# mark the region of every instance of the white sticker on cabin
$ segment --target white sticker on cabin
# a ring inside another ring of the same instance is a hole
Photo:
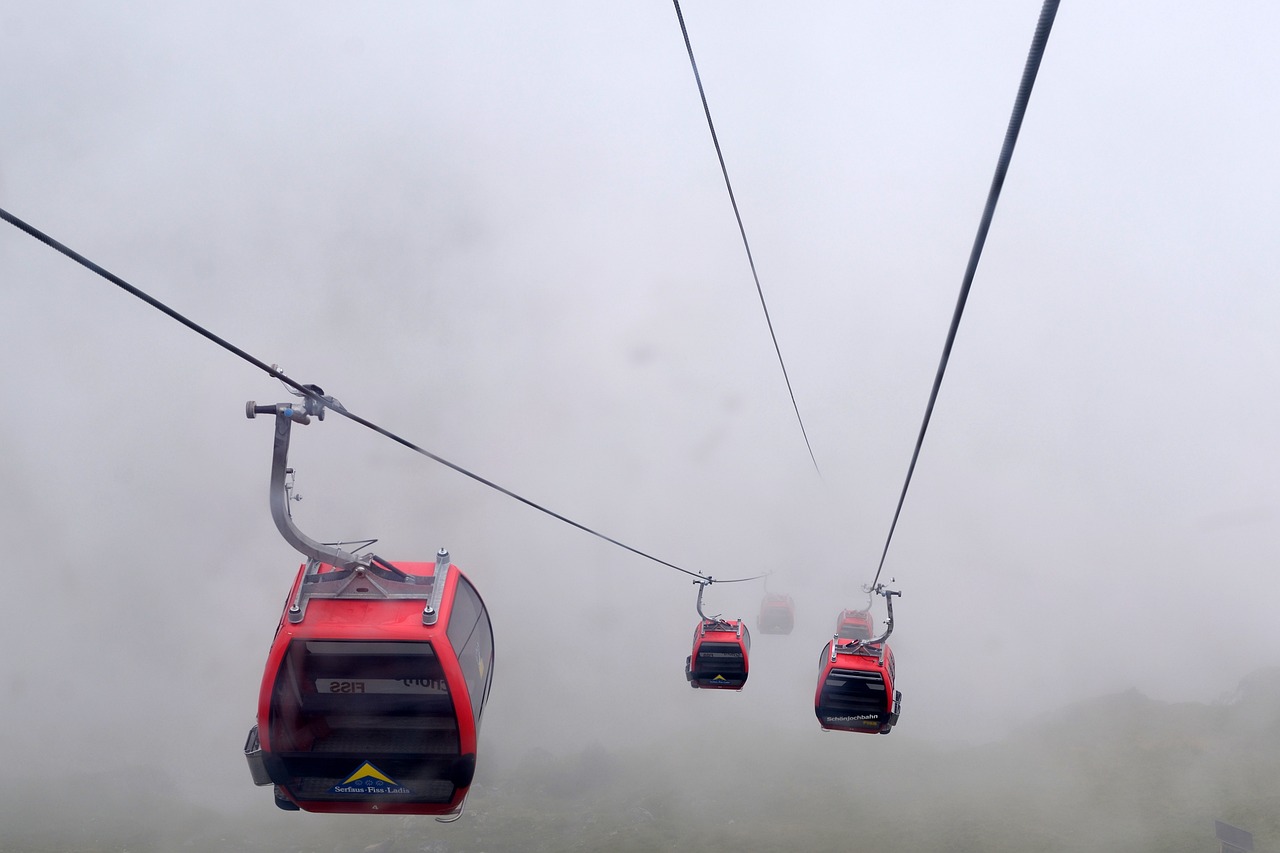
[[[328,694],[396,694],[419,695],[448,695],[448,685],[444,679],[334,679],[318,678],[315,683],[317,693]]]

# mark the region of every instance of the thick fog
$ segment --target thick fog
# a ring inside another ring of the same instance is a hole
[[[840,608],[862,605],[891,521],[1041,4],[689,3],[683,9],[775,330],[820,469],[814,474],[770,339],[670,3],[124,3],[0,4],[0,205],[236,345],[431,451],[592,528],[692,571],[724,578],[770,573],[769,588],[795,597],[799,624],[789,637],[754,637],[751,680],[741,694],[689,690],[682,673],[696,616],[690,578],[591,537],[339,417],[294,430],[298,525],[317,539],[376,537],[383,557],[423,561],[444,545],[486,598],[496,635],[495,689],[484,719],[477,784],[505,785],[531,749],[572,757],[586,747],[659,752],[705,735],[714,751],[745,752],[783,731],[837,759],[884,768],[922,748],[991,744],[1071,703],[1133,688],[1160,702],[1211,702],[1280,657],[1275,621],[1280,500],[1277,194],[1278,9],[1271,5],[1065,2],[1059,13],[884,574],[902,590],[894,638],[904,715],[890,738],[820,733],[812,712],[816,658]],[[278,382],[7,224],[0,228],[1,530],[8,554],[0,627],[6,762],[52,796],[83,776],[145,777],[191,801],[233,813],[274,812],[269,791],[252,786],[240,749],[253,718],[265,655],[300,558],[276,533],[267,508],[272,424],[244,418],[244,403],[288,400]],[[706,609],[754,621],[764,586],[713,585]],[[750,781],[764,788],[806,771],[797,765]]]

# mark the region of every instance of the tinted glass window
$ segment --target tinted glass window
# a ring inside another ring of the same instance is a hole
[[[273,752],[291,778],[290,791],[305,799],[358,800],[360,794],[342,786],[366,761],[394,781],[394,791],[372,791],[405,802],[447,802],[453,794],[452,763],[460,748],[453,698],[430,642],[338,641],[294,640],[289,646],[274,686],[270,726]]]
[[[430,642],[296,641],[291,643],[274,688],[274,704],[278,710],[273,720],[273,736],[295,741],[295,748],[310,749],[306,741],[346,728],[365,724],[370,718],[407,715],[418,718],[424,727],[437,728],[425,722],[429,717],[453,718],[452,697]],[[324,726],[314,725],[322,719]]]
[[[483,603],[475,589],[465,577],[459,576],[455,598],[447,629],[447,636],[457,655],[471,698],[475,718],[478,725],[487,696],[492,676],[493,646],[492,628]]]

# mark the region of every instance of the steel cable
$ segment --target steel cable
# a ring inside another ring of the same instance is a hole
[[[701,79],[680,5],[678,0],[673,0],[675,9],[705,115],[734,214],[769,331],[801,432],[816,473],[821,479],[821,472],[804,425],[768,309],[741,215],[738,207]]]
[[[992,182],[965,272],[960,291],[910,463],[872,586],[878,583],[912,478],[945,372],[960,322],[1020,130],[1027,106],[1060,0],[1045,0],[1033,38]]]
[[[708,576],[684,568],[629,545],[565,516],[475,473],[416,444],[377,424],[351,412],[331,399],[320,395],[313,387],[301,383],[202,326],[4,209],[0,207],[0,218],[134,296],[205,338],[280,381],[306,398],[313,400],[343,417],[525,505],[573,527],[641,557],[693,577],[711,581]],[[756,579],[742,578],[714,582],[725,583]]]

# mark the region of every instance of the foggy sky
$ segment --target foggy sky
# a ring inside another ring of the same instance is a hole
[[[484,595],[496,629],[497,668],[481,750],[568,749],[595,738],[637,744],[727,715],[744,744],[758,723],[812,729],[814,661],[839,609],[861,605],[890,523],[1040,6],[1036,2],[966,4],[690,3],[683,8],[773,320],[823,477],[814,476],[782,382],[670,4],[248,4],[0,4],[0,204],[212,330],[408,439],[579,521],[691,570],[723,577],[773,571],[770,587],[796,596],[800,624],[789,638],[756,637],[751,681],[740,696],[689,691],[681,672],[696,614],[689,579],[587,536],[335,417],[295,434],[299,526],[317,539],[379,537],[383,556],[424,560],[443,544]],[[885,573],[903,590],[894,640],[905,711],[892,739],[827,738],[852,756],[908,737],[953,742],[996,735],[1076,698],[1135,686],[1157,699],[1209,701],[1280,655],[1274,617],[1278,463],[1277,124],[1271,116],[1280,67],[1271,43],[1280,15],[1271,4],[1093,3],[1061,7]],[[0,681],[13,755],[39,768],[200,764],[201,775],[174,774],[193,796],[269,805],[240,758],[269,641],[298,561],[267,514],[270,424],[244,419],[243,402],[285,400],[279,384],[7,225],[0,229],[1,532],[11,557],[0,609]],[[760,584],[712,587],[708,608],[754,619]]]

